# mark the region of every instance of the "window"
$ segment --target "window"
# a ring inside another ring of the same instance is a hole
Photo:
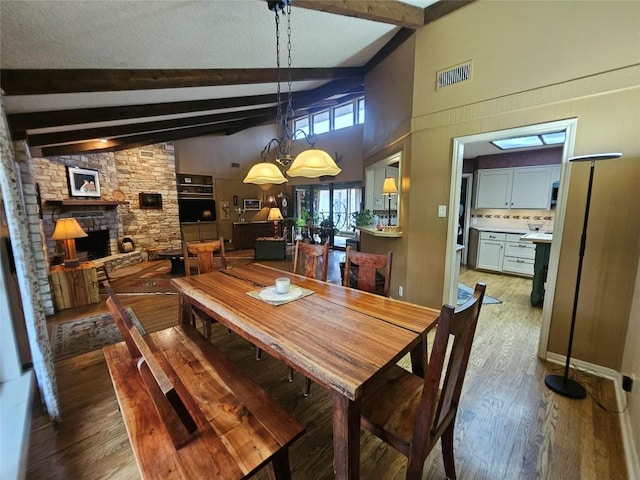
[[[313,133],[317,135],[323,133],[330,131],[330,118],[328,110],[313,115]]]
[[[364,98],[360,98],[357,102],[357,109],[358,107],[357,116],[357,123],[359,124],[363,124],[365,120],[365,100]]]
[[[354,105],[352,101],[350,103],[338,106],[333,109],[334,130],[348,127],[354,125]]]
[[[304,135],[297,130],[302,130],[307,136],[310,134],[309,123],[309,116],[305,116],[294,120],[294,139],[304,138]]]
[[[355,124],[363,124],[365,120],[365,102],[364,97],[359,97],[331,108],[295,118],[293,124],[294,136],[294,140],[304,138],[303,132],[308,136],[322,134],[330,131],[349,127]]]

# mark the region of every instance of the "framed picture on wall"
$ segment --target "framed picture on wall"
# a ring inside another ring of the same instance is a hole
[[[261,200],[255,199],[244,199],[243,202],[243,207],[245,211],[251,211],[260,210],[261,208]]]
[[[69,194],[72,197],[101,197],[99,178],[99,174],[98,170],[68,166],[67,167]]]
[[[145,193],[141,192],[139,195],[139,205],[141,209],[162,209],[162,195],[157,193]]]

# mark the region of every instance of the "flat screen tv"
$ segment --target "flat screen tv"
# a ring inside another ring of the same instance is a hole
[[[212,221],[216,221],[216,214],[215,201],[212,199],[179,199],[179,219],[181,223],[191,222]]]

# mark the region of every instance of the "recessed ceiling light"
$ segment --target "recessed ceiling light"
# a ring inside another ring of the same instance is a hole
[[[562,132],[558,132],[543,134],[541,136],[544,143],[548,145],[555,144],[560,144],[564,143],[566,136],[565,131],[560,131]]]
[[[538,135],[531,135],[533,136],[516,137],[507,139],[497,140],[490,142],[500,149],[511,149],[532,147],[545,145]]]
[[[524,136],[492,141],[490,143],[503,150],[535,147],[539,146],[560,144],[564,143],[566,136],[564,131],[557,132],[535,135]]]

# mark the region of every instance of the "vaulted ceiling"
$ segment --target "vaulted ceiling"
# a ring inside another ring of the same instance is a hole
[[[45,156],[121,150],[149,144],[213,134],[226,135],[275,120],[277,79],[274,14],[263,0],[167,1],[37,1],[3,0],[0,4],[0,80],[4,106],[13,140],[27,139],[33,154]],[[465,5],[471,0],[407,0],[403,1],[297,0],[292,2],[291,31],[293,106],[297,112],[321,108],[363,94],[363,76],[417,29]],[[286,68],[286,20],[281,20],[281,65]]]

